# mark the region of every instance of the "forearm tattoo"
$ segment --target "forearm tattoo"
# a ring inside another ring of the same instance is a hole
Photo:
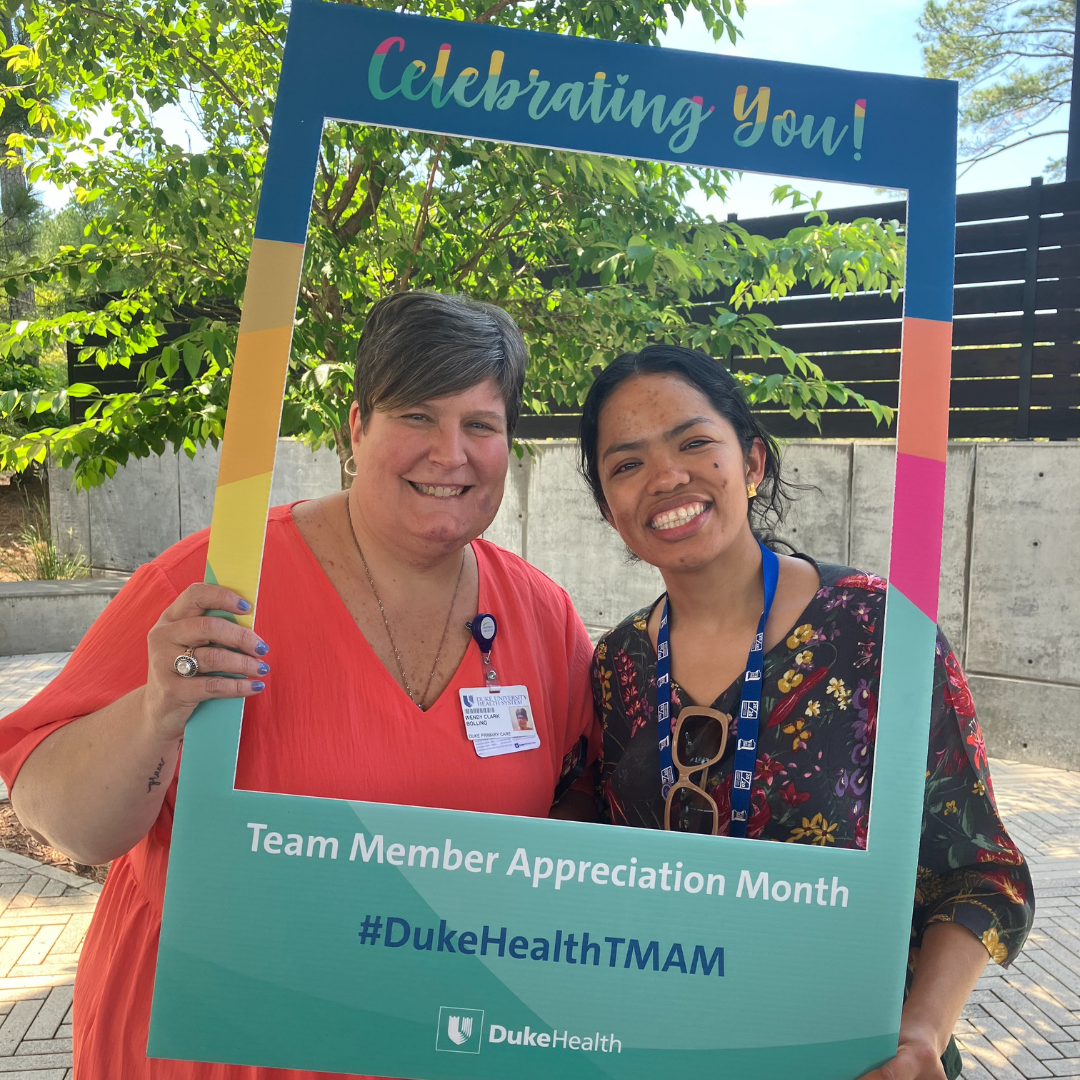
[[[152,787],[161,785],[160,776],[165,766],[165,760],[162,758],[155,769],[153,775],[148,778],[148,793],[152,792]]]

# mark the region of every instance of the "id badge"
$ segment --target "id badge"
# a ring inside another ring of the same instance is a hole
[[[535,749],[541,745],[532,711],[527,688],[523,685],[516,686],[461,688],[459,692],[466,733],[478,756],[483,758]]]

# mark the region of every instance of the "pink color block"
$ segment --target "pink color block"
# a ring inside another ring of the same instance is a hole
[[[937,618],[940,569],[940,557],[944,510],[945,462],[899,452],[897,458],[889,580],[934,622]]]

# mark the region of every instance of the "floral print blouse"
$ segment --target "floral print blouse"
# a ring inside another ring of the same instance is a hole
[[[845,567],[817,563],[821,586],[790,635],[765,655],[758,754],[747,833],[749,838],[837,847],[865,847],[873,766],[886,581]],[[913,964],[925,925],[937,921],[958,921],[981,939],[994,961],[1005,966],[1019,953],[1032,923],[1034,900],[1028,866],[1006,832],[995,805],[982,734],[965,677],[945,637],[938,631],[923,820],[912,926]],[[664,821],[655,709],[655,650],[647,633],[648,607],[635,613],[600,639],[593,661],[593,692],[603,729],[603,757],[597,777],[602,813],[613,824],[662,830]],[[730,717],[726,756],[698,781],[718,803],[721,834],[727,834],[738,707],[743,681],[741,676],[710,706]],[[691,700],[672,678],[672,716]]]

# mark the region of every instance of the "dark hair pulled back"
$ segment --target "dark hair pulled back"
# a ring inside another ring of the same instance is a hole
[[[762,441],[765,451],[764,476],[756,497],[750,501],[748,516],[754,535],[769,546],[776,546],[775,530],[782,524],[785,511],[792,498],[791,487],[781,477],[779,446],[750,411],[739,384],[721,363],[701,351],[678,346],[658,344],[648,346],[639,351],[622,354],[597,376],[584,401],[580,427],[580,469],[601,511],[606,507],[599,471],[599,420],[604,404],[619,385],[636,376],[670,374],[682,378],[706,397],[714,409],[732,425],[745,455],[752,448],[755,438]]]

